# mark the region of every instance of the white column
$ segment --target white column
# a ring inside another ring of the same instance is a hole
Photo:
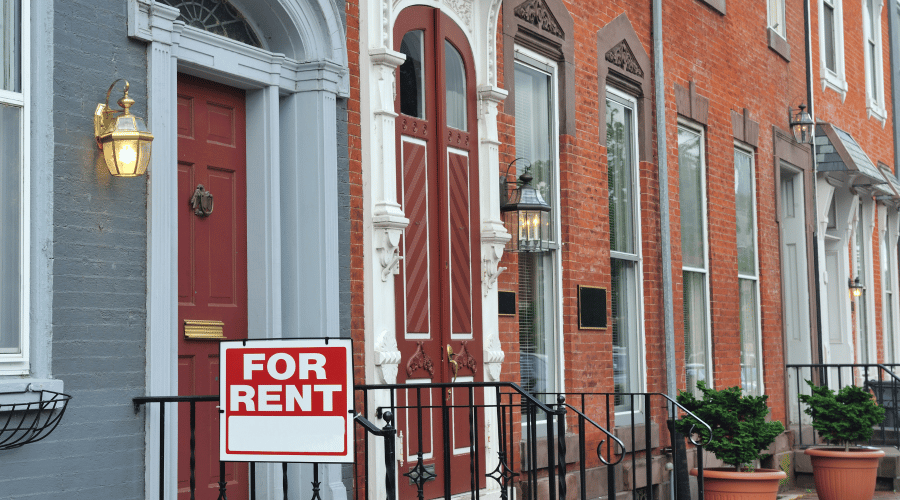
[[[280,180],[279,117],[279,87],[272,85],[256,91],[248,91],[246,99],[247,147],[246,153],[247,169],[248,243],[247,247],[248,311],[248,337],[253,338],[276,338],[282,336],[282,309],[281,286],[282,281]]]
[[[156,396],[177,394],[177,268],[177,236],[176,213],[177,171],[177,61],[174,55],[183,23],[174,22],[178,15],[177,9],[155,4],[141,6],[153,11],[143,32],[129,32],[131,36],[147,41],[154,40],[148,46],[148,125],[155,137],[148,176],[147,229],[147,362],[146,381],[146,394]],[[164,498],[176,499],[177,475],[177,405],[166,405],[165,470],[159,470],[159,441],[160,404],[147,405],[145,473],[146,494],[151,498],[159,498],[158,484],[160,472],[166,477]],[[138,3],[129,3],[129,19],[136,18]]]

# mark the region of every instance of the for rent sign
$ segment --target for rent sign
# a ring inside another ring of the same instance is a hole
[[[352,352],[350,339],[305,339],[227,341],[220,344],[220,459],[226,461],[319,462],[353,462],[352,417]]]

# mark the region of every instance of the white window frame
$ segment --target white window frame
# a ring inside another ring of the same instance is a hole
[[[31,282],[30,236],[31,220],[30,206],[31,178],[31,155],[30,146],[31,124],[31,23],[30,0],[22,0],[20,13],[21,59],[21,93],[0,90],[0,103],[22,109],[21,134],[20,150],[22,155],[19,167],[20,178],[19,193],[20,197],[19,216],[19,284],[2,284],[4,291],[19,290],[19,345],[18,352],[0,352],[0,375],[25,375],[30,373],[30,330],[31,316],[29,315]]]
[[[677,123],[678,127],[687,129],[700,135],[700,158],[702,171],[701,178],[701,191],[703,242],[704,242],[703,256],[705,268],[696,268],[682,265],[682,273],[686,271],[704,274],[705,292],[705,311],[707,348],[706,359],[706,380],[708,388],[715,388],[715,375],[713,371],[712,349],[713,345],[711,322],[709,240],[708,217],[707,171],[706,152],[706,132],[703,126],[679,116]],[[696,392],[694,387],[688,387],[687,390]],[[686,375],[686,365],[683,371]]]
[[[740,152],[749,156],[750,160],[751,180],[752,216],[754,231],[753,231],[754,265],[755,275],[742,274],[738,271],[739,286],[741,280],[753,280],[756,294],[756,309],[755,313],[757,350],[759,354],[756,361],[759,378],[757,395],[765,394],[764,374],[762,342],[761,308],[759,255],[758,238],[759,228],[756,201],[757,192],[756,173],[755,152],[751,147],[736,141],[734,145],[735,153]],[[737,179],[737,168],[734,173]],[[737,294],[740,300],[740,289]]]
[[[870,26],[869,16],[867,12],[867,0],[861,0],[863,12],[863,48],[865,71],[865,87],[868,118],[875,118],[883,123],[886,121],[887,113],[885,109],[882,35],[882,24],[881,20],[884,4],[883,0],[872,0],[875,12],[873,17],[874,25]],[[870,33],[874,41],[874,60],[875,68],[871,68],[870,46],[869,41]],[[874,96],[871,88],[873,77],[875,81],[875,87]]]
[[[561,305],[562,291],[562,264],[559,249],[561,238],[560,190],[559,127],[560,108],[559,103],[559,63],[519,45],[514,45],[514,64],[522,64],[540,72],[549,74],[552,86],[550,99],[552,124],[551,136],[552,156],[554,161],[552,197],[550,201],[552,222],[551,241],[549,254],[552,261],[551,265],[554,275],[551,287],[553,291],[553,331],[556,360],[556,377],[555,384],[561,394],[565,391],[565,368],[563,324],[563,313]],[[539,67],[526,60],[520,59],[519,54],[545,67]]]
[[[629,103],[633,113],[632,127],[634,168],[632,173],[633,193],[632,212],[633,210],[635,256],[610,250],[610,259],[614,258],[636,262],[636,278],[635,283],[637,299],[637,306],[638,329],[635,344],[638,360],[638,389],[629,392],[645,392],[647,385],[646,346],[644,294],[643,248],[641,208],[640,157],[640,137],[638,132],[639,114],[638,100],[633,96],[622,92],[610,86],[606,86],[606,94],[612,94],[618,98]],[[632,410],[623,412],[616,411],[617,421],[621,421],[618,416],[635,414],[634,422],[638,423],[644,421],[644,411],[641,398],[637,398]],[[605,94],[600,98],[607,99]],[[599,118],[605,120],[605,115]]]
[[[818,0],[819,45],[821,82],[823,91],[829,88],[840,94],[842,101],[846,98],[848,87],[845,71],[843,16],[843,0]],[[835,71],[829,70],[826,65],[825,31],[824,10],[826,2],[834,8],[834,28]]]
[[[785,0],[767,0],[767,25],[774,33],[778,34],[781,38],[786,39],[786,19]],[[778,18],[773,18],[772,14],[773,10],[779,11],[781,17],[780,24]]]
[[[883,330],[883,340],[885,356],[884,363],[900,363],[900,328],[900,318],[898,318],[898,281],[898,259],[897,250],[898,230],[897,226],[900,219],[900,214],[885,205],[878,205],[878,212],[879,221],[883,221],[880,229],[881,253],[881,270],[886,264],[890,266],[890,273],[886,278],[882,278],[883,315],[882,320],[885,326]],[[893,342],[889,337],[889,333],[894,336]],[[888,285],[890,290],[890,296],[888,296]]]

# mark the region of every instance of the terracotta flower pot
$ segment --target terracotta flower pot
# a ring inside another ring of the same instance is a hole
[[[757,469],[752,472],[738,472],[731,468],[709,468],[704,470],[704,494],[706,500],[776,500],[779,488],[779,482],[788,476],[784,471],[772,469]],[[691,475],[698,476],[698,468],[690,471]]]
[[[816,491],[820,500],[870,500],[874,496],[879,459],[885,455],[884,451],[872,448],[851,448],[848,452],[841,448],[809,448],[804,452],[811,457]]]

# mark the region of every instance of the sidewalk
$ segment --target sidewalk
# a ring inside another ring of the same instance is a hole
[[[782,493],[778,495],[778,500],[818,500],[818,497],[813,489],[808,490],[794,490]],[[900,500],[900,492],[876,491],[873,498],[876,499],[895,499]]]

